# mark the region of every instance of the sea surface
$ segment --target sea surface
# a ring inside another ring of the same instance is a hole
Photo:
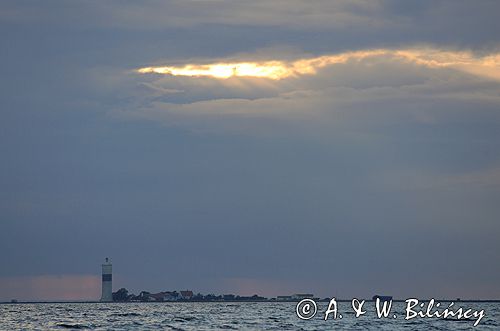
[[[485,316],[477,327],[473,327],[474,320],[445,320],[433,318],[404,319],[406,303],[402,302],[394,302],[390,318],[377,319],[373,302],[365,302],[365,309],[367,313],[359,318],[355,318],[350,302],[338,302],[338,311],[342,318],[323,320],[328,303],[322,302],[317,304],[318,312],[311,320],[300,320],[296,314],[296,303],[249,303],[209,302],[203,303],[187,302],[182,303],[47,303],[25,304],[0,304],[0,330],[53,330],[76,329],[103,330],[373,330],[500,330],[500,303],[470,302],[456,302],[455,307],[472,308],[478,310],[485,309]]]

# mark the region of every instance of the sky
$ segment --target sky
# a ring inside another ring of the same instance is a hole
[[[0,291],[0,300],[99,300],[101,263],[109,256],[113,263],[114,291],[124,286],[132,292],[188,289],[203,293],[275,296],[308,292],[323,297],[370,297],[376,294],[398,297],[500,299],[500,59],[500,1],[288,0],[258,1],[201,0],[195,1],[6,1],[0,3]]]

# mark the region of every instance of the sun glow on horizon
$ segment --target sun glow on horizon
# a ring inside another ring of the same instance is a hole
[[[225,79],[233,77],[251,77],[278,80],[305,75],[314,75],[320,69],[328,66],[350,62],[359,62],[363,60],[380,58],[392,61],[400,61],[433,68],[452,68],[472,74],[500,80],[500,54],[493,54],[482,57],[475,56],[470,52],[445,51],[428,48],[422,49],[403,49],[399,50],[387,49],[377,49],[342,53],[309,58],[298,59],[294,61],[271,60],[267,61],[222,62],[205,64],[186,64],[182,66],[154,66],[139,68],[137,72],[143,74],[155,73],[176,76],[199,77],[210,77],[218,79]]]

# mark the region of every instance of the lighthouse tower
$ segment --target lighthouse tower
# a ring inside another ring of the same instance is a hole
[[[112,294],[112,265],[109,259],[107,257],[102,265],[102,291],[101,302],[109,302],[113,301]]]

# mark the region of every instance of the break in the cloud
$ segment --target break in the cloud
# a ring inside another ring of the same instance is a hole
[[[478,75],[500,80],[500,54],[493,54],[485,56],[476,56],[472,52],[462,51],[446,51],[428,48],[415,48],[413,49],[380,49],[357,51],[331,55],[325,55],[317,57],[298,59],[291,62],[276,60],[257,62],[245,62],[191,63],[180,66],[155,66],[139,68],[137,72],[145,74],[150,73],[164,74],[176,76],[190,76],[194,77],[205,76],[216,78],[245,77],[256,77],[276,80],[303,75],[311,75],[325,67],[337,64],[344,64],[349,61],[360,61],[370,58],[382,58],[386,61],[398,61],[409,62],[433,68],[451,68]]]
[[[173,66],[153,66],[137,68],[135,78],[147,89],[137,98],[132,106],[120,108],[114,115],[147,118],[172,126],[183,126],[189,129],[205,131],[229,130],[235,132],[256,132],[275,131],[276,122],[264,122],[263,118],[279,118],[279,127],[288,126],[293,130],[314,133],[335,129],[337,133],[352,130],[353,125],[366,126],[376,130],[401,120],[429,125],[435,124],[446,117],[448,112],[457,112],[461,104],[481,104],[485,107],[496,107],[499,103],[500,57],[498,53],[479,55],[469,51],[443,50],[427,47],[404,49],[380,49],[356,51],[312,57],[287,55],[293,60],[246,60],[244,55],[213,61],[208,60],[184,63]],[[246,59],[252,59],[253,55],[247,55]]]

